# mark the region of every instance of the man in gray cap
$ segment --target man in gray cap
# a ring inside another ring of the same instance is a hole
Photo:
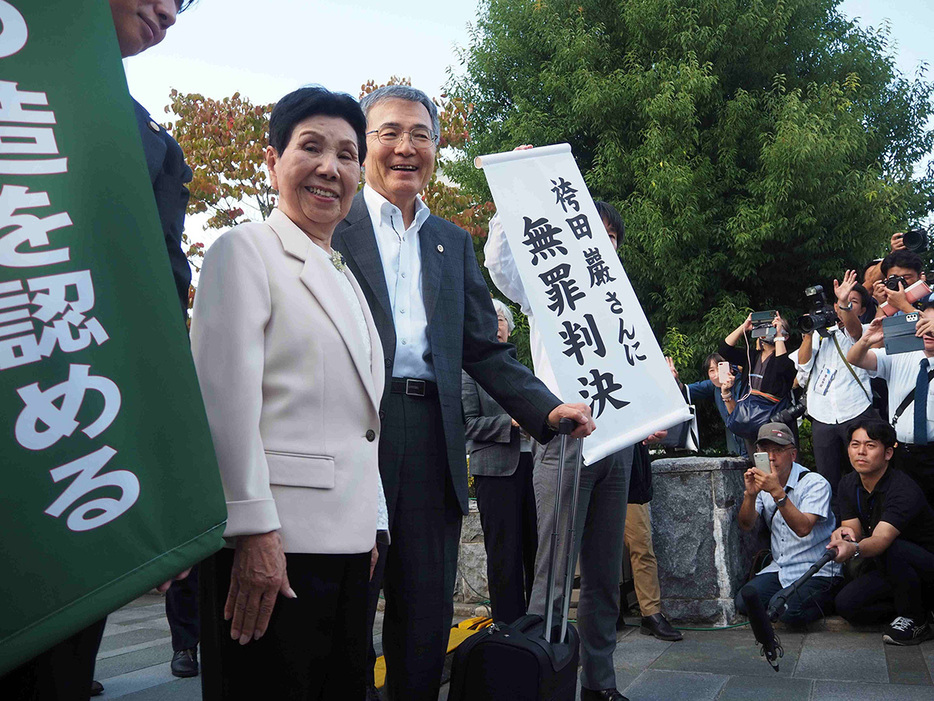
[[[758,592],[765,607],[776,592],[792,583],[823,555],[835,526],[835,518],[831,509],[831,487],[825,478],[795,462],[797,456],[794,434],[784,423],[767,423],[759,429],[756,445],[757,452],[768,454],[769,472],[753,467],[744,472],[745,493],[738,517],[740,528],[748,531],[754,527],[759,515],[763,516],[771,534],[771,562],[749,582]],[[781,620],[787,624],[802,626],[823,616],[832,606],[835,594],[842,582],[841,566],[832,562],[826,565],[793,595]],[[735,602],[738,613],[747,614],[743,600],[738,594]]]

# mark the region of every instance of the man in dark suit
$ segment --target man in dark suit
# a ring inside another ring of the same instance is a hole
[[[531,439],[488,393],[478,386],[470,376],[462,373],[462,400],[470,458],[469,469],[474,484],[487,558],[487,575],[492,616],[495,621],[511,623],[525,614],[531,597],[538,540],[536,507],[532,476],[533,468]],[[497,339],[504,343],[514,327],[511,310],[501,301],[494,298],[493,302],[498,318]]]
[[[492,338],[496,320],[489,293],[476,261],[469,233],[431,214],[419,195],[433,174],[440,126],[435,105],[423,92],[404,86],[386,86],[365,97],[361,103],[368,120],[368,151],[365,163],[366,186],[357,196],[347,218],[338,227],[332,243],[343,255],[365,293],[382,341],[388,370],[381,407],[380,466],[389,512],[391,543],[372,581],[377,592],[381,571],[386,602],[383,639],[389,699],[410,701],[437,700],[453,608],[452,601],[462,515],[468,511],[464,424],[461,406],[461,369],[465,370],[539,442],[548,442],[560,418],[568,417],[578,423],[573,435],[586,436],[594,429],[588,406],[562,403],[517,360],[514,348]]]

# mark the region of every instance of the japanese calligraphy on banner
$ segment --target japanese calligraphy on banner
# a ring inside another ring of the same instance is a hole
[[[690,419],[690,413],[607,234],[568,145],[563,144],[479,157],[476,165],[484,170],[545,349],[564,401],[590,404],[597,429],[584,443],[583,456],[587,465],[653,434]]]
[[[108,3],[82,3],[78,12],[70,0],[0,0],[0,426],[0,559],[4,570],[0,592],[0,675],[221,548],[226,515],[218,472],[131,100],[128,93]]]

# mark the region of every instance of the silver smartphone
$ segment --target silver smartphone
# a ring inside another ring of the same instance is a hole
[[[764,452],[756,452],[754,455],[754,464],[757,469],[766,474],[770,474],[771,472],[768,453]]]

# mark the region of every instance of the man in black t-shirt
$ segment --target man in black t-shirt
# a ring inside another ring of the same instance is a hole
[[[934,512],[920,488],[907,474],[889,467],[896,441],[894,428],[880,421],[865,420],[856,424],[849,432],[848,455],[855,472],[842,477],[838,489],[842,525],[833,533],[828,548],[838,548],[837,562],[844,562],[853,558],[871,559],[860,575],[844,587],[836,597],[837,612],[853,624],[878,624],[895,615],[882,638],[887,644],[916,645],[932,636],[927,619],[934,591]]]

